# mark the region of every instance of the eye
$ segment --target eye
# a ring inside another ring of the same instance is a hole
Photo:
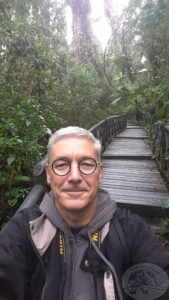
[[[97,164],[95,160],[91,158],[87,158],[89,159],[84,159],[80,161],[79,166],[79,168],[81,172],[82,173],[86,175],[88,175],[92,174],[95,170],[97,166]]]
[[[91,168],[95,167],[96,164],[94,160],[92,159],[84,159],[86,160],[82,160],[80,163],[80,167],[85,168]]]
[[[53,165],[53,168],[59,170],[65,169],[70,167],[70,164],[68,162],[60,160],[56,161],[55,161]]]
[[[90,162],[89,162],[84,161],[80,163],[81,167],[93,167],[94,165],[94,163]]]

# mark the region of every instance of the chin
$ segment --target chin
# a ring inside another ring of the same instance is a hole
[[[73,212],[74,211],[79,211],[83,210],[89,206],[89,203],[88,203],[81,199],[76,200],[78,199],[74,200],[68,200],[69,203],[65,203],[64,208],[68,210]],[[74,203],[71,203],[72,202]]]

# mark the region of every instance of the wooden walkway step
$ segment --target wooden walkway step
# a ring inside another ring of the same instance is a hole
[[[108,190],[112,199],[116,201],[119,206],[132,209],[132,210],[145,217],[161,217],[164,212],[164,203],[169,197],[169,191],[166,186],[164,181],[160,174],[154,161],[152,155],[148,142],[147,136],[144,130],[137,126],[132,126],[130,125],[111,142],[107,147],[102,156],[104,168],[103,174],[102,187]]]

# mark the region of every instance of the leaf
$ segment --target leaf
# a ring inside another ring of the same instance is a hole
[[[16,175],[16,180],[19,181],[29,182],[33,179],[31,177],[19,175],[17,177]]]
[[[14,154],[10,154],[8,158],[7,159],[7,163],[9,167],[15,160],[15,155]]]
[[[31,121],[27,120],[26,121],[26,126],[29,127],[27,126],[31,125]]]
[[[23,141],[22,140],[17,138],[16,140],[18,143],[22,144]]]
[[[164,209],[168,209],[169,207],[169,196],[164,202],[163,207]]]
[[[145,92],[145,90],[149,87],[146,85],[142,85],[140,86],[136,89],[135,90],[135,94],[140,94],[141,92],[141,94]]]
[[[122,70],[124,66],[126,59],[124,56],[123,56],[116,58],[114,61],[115,65],[121,69]]]
[[[9,206],[13,207],[14,206],[17,204],[17,199],[15,198],[13,199],[9,199],[8,202]]]

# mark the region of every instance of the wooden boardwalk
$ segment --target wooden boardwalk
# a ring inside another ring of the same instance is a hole
[[[103,174],[102,187],[108,190],[111,196],[111,198],[117,202],[118,206],[129,208],[145,217],[160,217],[163,213],[164,202],[169,198],[169,191],[166,186],[164,181],[161,176],[153,159],[146,134],[144,130],[137,126],[128,126],[122,133],[118,134],[114,140],[108,145],[102,156],[104,168]]]

